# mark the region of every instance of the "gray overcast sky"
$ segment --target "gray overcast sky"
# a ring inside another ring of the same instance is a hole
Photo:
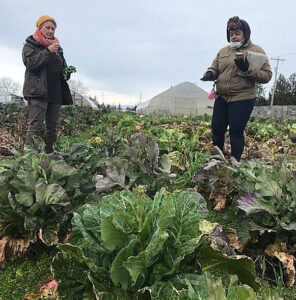
[[[141,94],[144,101],[170,87],[184,81],[194,82],[207,91],[211,89],[211,83],[204,83],[199,80],[217,53],[219,49],[226,45],[226,21],[235,14],[248,22],[251,28],[251,38],[254,43],[260,45],[270,58],[280,56],[286,62],[280,62],[279,72],[288,76],[296,71],[296,1],[288,0],[275,1],[259,0],[240,1],[158,0],[147,1],[137,0],[110,0],[106,1],[84,0],[63,1],[59,0],[42,1],[28,0],[0,0],[1,7],[0,30],[1,37],[0,46],[0,77],[8,76],[22,84],[24,69],[21,59],[21,51],[25,38],[34,32],[36,19],[41,15],[45,14],[55,17],[58,25],[56,33],[64,50],[68,64],[76,66],[78,72],[73,78],[81,79],[90,90],[98,92],[99,97],[105,93],[114,92],[115,102],[137,101]],[[273,80],[265,86],[268,91],[272,85]],[[273,69],[276,61],[270,61]]]

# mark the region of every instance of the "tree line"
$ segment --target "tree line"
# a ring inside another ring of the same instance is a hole
[[[273,105],[296,105],[296,73],[292,73],[289,77],[286,77],[282,74],[280,74],[276,82],[276,86],[274,94],[274,101]],[[266,92],[264,86],[258,83],[257,88],[257,94],[256,105],[270,105],[272,96],[272,91],[269,92],[267,96],[266,97]]]

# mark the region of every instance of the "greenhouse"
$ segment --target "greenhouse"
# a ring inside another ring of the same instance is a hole
[[[189,82],[183,82],[165,91],[146,101],[139,104],[137,108],[137,113],[145,115],[195,115],[212,114],[212,109],[213,102],[207,98],[207,92],[197,86],[193,83]]]

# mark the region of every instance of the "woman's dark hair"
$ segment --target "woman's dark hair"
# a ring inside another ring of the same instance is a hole
[[[230,31],[241,30],[242,30],[244,34],[244,38],[245,42],[246,43],[250,38],[251,31],[249,25],[245,20],[241,19],[237,16],[233,16],[235,17],[230,18],[227,23],[227,41],[230,42]]]

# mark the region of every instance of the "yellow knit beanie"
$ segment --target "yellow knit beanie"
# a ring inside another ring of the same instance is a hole
[[[40,28],[43,23],[49,21],[53,22],[55,26],[57,26],[56,23],[55,19],[52,17],[47,15],[43,15],[41,16],[40,16],[36,22],[36,27],[39,28]]]

